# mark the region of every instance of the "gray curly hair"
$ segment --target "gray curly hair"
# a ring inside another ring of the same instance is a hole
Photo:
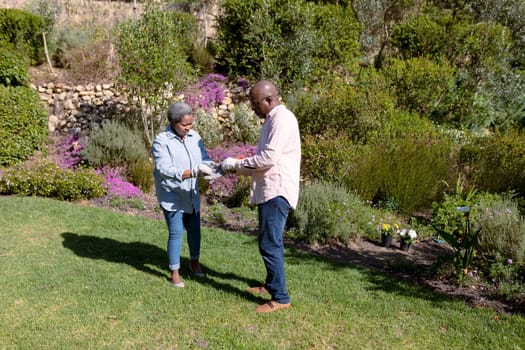
[[[167,115],[168,119],[170,122],[172,121],[176,123],[180,122],[183,116],[190,115],[193,113],[191,106],[188,104],[183,102],[179,102],[174,104],[169,107]]]

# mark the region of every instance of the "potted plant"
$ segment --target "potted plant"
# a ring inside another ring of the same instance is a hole
[[[399,231],[400,239],[400,249],[404,251],[408,251],[412,242],[417,238],[417,234],[415,230],[411,229],[407,230],[408,229],[403,229]]]
[[[400,227],[396,224],[383,223],[377,227],[381,234],[381,240],[382,246],[386,247],[390,247],[392,241],[392,237],[395,231],[396,232],[399,228]]]

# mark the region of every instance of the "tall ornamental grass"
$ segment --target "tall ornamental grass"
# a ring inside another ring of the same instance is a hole
[[[344,181],[349,189],[355,190],[362,199],[388,203],[388,207],[410,215],[414,210],[429,208],[431,203],[440,197],[444,183],[448,183],[455,173],[454,167],[455,163],[452,144],[448,137],[439,132],[430,122],[414,115],[401,113],[378,132],[372,136],[369,143],[359,148],[354,159],[354,165]]]

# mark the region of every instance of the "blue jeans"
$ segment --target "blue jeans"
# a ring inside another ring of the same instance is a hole
[[[179,211],[167,211],[163,209],[164,216],[168,227],[169,236],[168,237],[167,250],[170,270],[180,270],[180,257],[184,232],[185,228],[187,232],[187,240],[189,248],[190,258],[192,260],[198,259],[200,254],[201,235],[200,218],[200,213],[192,213],[190,214]]]
[[[272,299],[280,303],[290,303],[290,298],[286,290],[286,280],[284,268],[284,255],[283,232],[291,206],[284,197],[279,196],[259,205],[258,206],[259,232],[258,238],[259,250],[266,268],[267,275],[265,282],[265,288],[272,294]]]

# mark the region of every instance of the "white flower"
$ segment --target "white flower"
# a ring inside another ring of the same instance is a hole
[[[408,230],[407,229],[403,229],[399,231],[399,234],[402,240],[409,242],[410,242],[414,241],[417,237],[417,235],[416,231],[412,229]]]

